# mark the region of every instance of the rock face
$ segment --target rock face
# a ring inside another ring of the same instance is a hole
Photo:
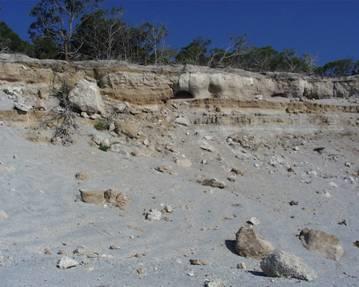
[[[317,278],[317,274],[309,267],[304,263],[302,259],[296,256],[280,250],[276,250],[264,258],[263,258],[260,264],[261,269],[267,276],[276,277],[294,278],[302,280],[311,281]]]
[[[103,105],[100,94],[106,99],[119,102],[126,101],[136,103],[156,103],[175,98],[181,98],[181,94],[185,93],[195,99],[257,100],[265,100],[274,97],[319,99],[328,98],[340,98],[359,97],[359,76],[329,79],[325,79],[318,77],[287,73],[255,73],[237,69],[214,69],[189,65],[167,66],[145,66],[131,65],[115,61],[97,61],[71,62],[33,59],[16,55],[8,55],[0,54],[0,83],[4,89],[21,88],[23,97],[34,97],[49,98],[50,92],[50,87],[60,88],[64,82],[70,87],[74,87],[72,100],[75,107],[81,111],[92,113],[103,112]]]
[[[235,251],[241,256],[254,258],[259,259],[271,253],[274,249],[271,243],[261,238],[257,233],[253,227],[241,227],[236,234]]]
[[[75,109],[77,109],[82,112],[85,112],[90,114],[99,113],[104,114],[105,110],[104,105],[100,91],[96,83],[85,80],[80,80],[77,84],[69,93],[69,100]]]
[[[338,260],[344,255],[344,250],[339,241],[338,238],[333,235],[327,233],[322,231],[305,228],[300,233],[299,238],[302,242],[303,246],[309,250],[315,251],[330,259],[334,260]]]

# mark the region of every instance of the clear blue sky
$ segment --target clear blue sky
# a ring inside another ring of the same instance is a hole
[[[308,52],[316,57],[318,63],[323,63],[335,59],[349,57],[359,59],[359,0],[221,0],[106,0],[107,6],[119,5],[125,8],[125,19],[132,24],[139,24],[146,21],[168,25],[169,33],[167,43],[176,48],[183,46],[198,36],[211,38],[216,46],[226,47],[229,36],[234,35],[246,34],[252,44],[260,46],[265,45],[271,45],[277,49],[293,48],[300,53]],[[36,0],[0,0],[0,19],[4,21],[24,38],[27,38],[27,29],[32,20],[28,15]]]

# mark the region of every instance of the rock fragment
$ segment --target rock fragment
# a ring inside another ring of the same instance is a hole
[[[209,280],[205,282],[204,285],[206,287],[225,287],[224,283],[220,280]]]
[[[111,189],[103,190],[90,190],[80,189],[81,200],[84,202],[88,203],[97,204],[103,204],[107,203],[120,208],[122,209],[126,207],[128,203],[128,199],[127,196],[120,192]]]
[[[271,253],[274,249],[271,243],[261,238],[257,233],[253,227],[241,227],[236,234],[235,251],[241,256],[254,258],[259,259]]]
[[[79,262],[69,257],[65,256],[58,261],[57,266],[59,269],[63,269],[63,270],[75,267],[79,265]]]
[[[344,254],[344,250],[340,243],[339,239],[333,235],[327,233],[319,230],[316,230],[305,228],[299,233],[299,238],[302,242],[303,246],[309,250],[318,252],[324,256],[329,259],[335,260],[339,260]]]
[[[224,189],[226,185],[221,181],[220,181],[215,178],[210,178],[212,179],[207,179],[199,180],[198,182],[204,186],[208,186],[221,189]]]
[[[191,265],[203,265],[201,266],[205,265],[208,265],[208,262],[204,260],[200,259],[190,259],[189,261]]]
[[[317,274],[309,267],[304,263],[302,259],[296,256],[280,250],[276,250],[264,258],[263,258],[260,264],[261,269],[267,276],[276,277],[294,278],[302,280],[311,281],[317,278]]]
[[[1,210],[0,211],[0,221],[3,220],[7,219],[8,217],[8,215],[5,211]]]
[[[179,125],[185,126],[189,126],[191,124],[189,120],[187,118],[183,117],[178,117],[175,119],[175,123]]]
[[[162,215],[161,211],[160,211],[156,209],[151,209],[147,212],[145,212],[145,219],[151,221],[157,221],[161,220],[162,216]]]
[[[117,121],[113,124],[115,124],[115,132],[118,134],[123,134],[129,138],[134,139],[138,138],[138,135],[140,131],[139,125],[133,120],[128,120],[124,121]]]

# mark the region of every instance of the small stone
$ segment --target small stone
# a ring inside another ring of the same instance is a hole
[[[191,124],[189,120],[187,118],[183,117],[178,117],[175,119],[175,123],[179,125],[188,126]]]
[[[242,171],[236,168],[233,168],[229,171],[232,173],[236,175],[238,175],[243,176],[244,174]]]
[[[208,262],[204,260],[198,259],[190,259],[189,261],[191,265],[208,265]]]
[[[156,167],[155,170],[162,173],[173,174],[172,168],[168,166],[161,165],[161,166]]]
[[[324,151],[325,147],[316,147],[318,148],[314,148],[313,151],[318,152],[320,154]]]
[[[271,243],[261,238],[257,233],[253,227],[241,227],[236,234],[236,238],[235,249],[240,256],[256,258],[261,258],[267,255],[274,250],[274,249]]]
[[[162,215],[161,211],[160,211],[156,209],[150,209],[149,211],[145,213],[145,219],[151,221],[157,221],[161,220]]]
[[[357,241],[353,242],[353,245],[358,248],[359,248],[359,240],[355,240]]]
[[[5,211],[1,210],[0,211],[0,220],[4,220],[8,218],[8,215]]]
[[[43,253],[46,255],[52,255],[52,253],[50,249],[48,248],[44,248]]]
[[[334,182],[329,182],[329,186],[334,188],[338,188],[338,185]]]
[[[252,225],[258,225],[260,224],[260,220],[255,217],[251,217],[246,223]]]
[[[215,148],[206,142],[203,142],[200,146],[201,149],[209,152],[214,152],[215,150]]]
[[[289,202],[289,205],[292,206],[296,206],[300,203],[297,201],[292,200],[292,201]]]
[[[89,117],[89,115],[85,112],[81,112],[80,116],[81,114],[81,118],[82,117],[86,119],[90,118]]]
[[[218,280],[215,280],[211,281],[206,281],[204,284],[205,287],[225,287],[224,283],[222,281]]]
[[[32,107],[30,106],[28,106],[22,103],[15,103],[14,105],[14,109],[15,109],[22,113],[26,113],[30,111]]]
[[[246,264],[242,262],[242,263],[237,264],[237,269],[247,270],[245,269],[247,269]]]
[[[116,250],[120,249],[120,246],[116,245],[110,245],[109,248],[111,250]]]
[[[163,208],[164,212],[169,213],[173,213],[173,208],[171,207],[173,206],[167,205]]]
[[[344,255],[344,250],[340,243],[339,239],[333,235],[327,233],[319,230],[316,230],[305,228],[299,233],[299,238],[302,242],[303,246],[309,250],[315,251],[321,254],[327,258],[334,260],[338,260]]]
[[[220,181],[215,178],[210,178],[212,179],[207,179],[199,180],[198,182],[204,186],[208,186],[221,189],[224,189],[226,185],[222,182]]]
[[[75,267],[79,265],[79,262],[69,257],[65,256],[58,261],[57,266],[60,269],[67,269]]]
[[[261,260],[260,266],[262,270],[267,276],[276,277],[295,278],[301,280],[311,281],[317,278],[317,274],[302,261],[302,259],[296,256],[280,250],[276,250]]]
[[[349,162],[345,162],[345,166],[347,167],[351,167],[351,163]]]
[[[85,180],[88,178],[87,174],[86,174],[83,172],[79,172],[75,174],[75,178],[78,180],[84,181]]]

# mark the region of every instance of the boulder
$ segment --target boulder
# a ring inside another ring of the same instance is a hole
[[[105,111],[104,105],[99,88],[95,82],[91,82],[84,79],[79,81],[76,85],[70,92],[68,98],[70,102],[73,107],[81,112],[85,112],[89,114],[99,113],[104,115]]]
[[[324,256],[329,259],[335,260],[339,260],[344,254],[344,250],[340,243],[339,239],[335,236],[322,231],[305,228],[300,232],[299,238],[302,242],[303,246],[309,250],[318,252]]]
[[[294,278],[302,280],[311,281],[317,278],[316,272],[314,271],[304,263],[302,259],[296,256],[280,250],[276,250],[261,260],[260,266],[262,270],[267,276],[276,277]]]
[[[235,251],[241,256],[254,258],[259,259],[271,253],[274,249],[271,243],[261,238],[257,233],[253,227],[241,227],[236,234]]]

